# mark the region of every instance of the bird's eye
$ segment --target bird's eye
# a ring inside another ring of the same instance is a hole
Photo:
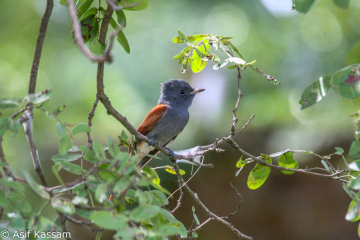
[[[180,90],[180,94],[183,95],[185,94],[185,91],[184,90]]]

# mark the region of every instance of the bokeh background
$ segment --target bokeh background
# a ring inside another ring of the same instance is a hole
[[[185,46],[173,44],[171,40],[180,28],[187,36],[202,33],[234,37],[232,41],[248,61],[257,60],[255,66],[280,80],[281,86],[275,86],[249,68],[242,74],[241,87],[244,96],[240,103],[238,114],[240,127],[255,113],[255,118],[236,140],[245,150],[255,155],[262,153],[269,154],[286,149],[312,150],[320,155],[327,155],[335,151],[333,147],[343,147],[348,160],[348,150],[354,134],[355,125],[349,115],[358,110],[359,99],[352,100],[341,98],[333,88],[323,101],[301,112],[298,102],[302,93],[307,86],[319,77],[331,74],[346,66],[344,61],[350,48],[360,40],[360,1],[352,0],[349,9],[343,10],[334,5],[332,1],[318,0],[308,14],[301,14],[291,10],[291,0],[209,0],[205,1],[195,0],[169,1],[151,0],[147,9],[136,12],[126,11],[127,26],[124,32],[132,49],[128,55],[118,43],[113,51],[116,60],[105,68],[105,90],[115,108],[127,118],[136,127],[158,100],[161,83],[172,78],[181,78],[188,81],[195,87],[207,88],[205,92],[198,95],[190,109],[190,122],[184,131],[171,147],[178,150],[211,143],[217,138],[229,135],[233,109],[237,96],[235,70],[213,71],[212,62],[200,73],[181,73],[179,64],[171,58]],[[237,178],[235,165],[241,155],[224,144],[225,153],[206,153],[205,162],[215,164],[213,169],[202,168],[188,184],[211,210],[220,216],[228,215],[237,209],[239,199],[228,182],[233,183],[245,199],[239,213],[229,219],[240,231],[257,239],[357,239],[357,223],[346,222],[345,216],[350,200],[339,182],[312,176],[297,174],[289,176],[273,169],[266,183],[258,190],[248,190],[246,183],[248,174],[254,165],[246,166]],[[71,27],[67,9],[56,0],[44,45],[36,90],[54,89],[48,109],[64,104],[68,107],[59,117],[69,123],[85,122],[95,100],[96,86],[96,64],[89,62],[75,45],[70,37]],[[21,97],[27,94],[30,71],[40,21],[45,8],[45,1],[33,0],[14,0],[0,2],[0,98]],[[35,112],[35,137],[42,165],[49,182],[54,185],[58,184],[51,172],[51,157],[58,153],[59,138],[55,130],[55,122],[47,118],[43,112]],[[9,132],[4,137],[5,155],[18,174],[23,167],[30,170],[36,179],[23,129],[13,138]],[[93,121],[92,138],[105,144],[108,134],[115,139],[124,128],[99,105]],[[200,239],[237,239],[235,235],[224,226],[214,221],[199,230]],[[200,222],[208,218],[186,194],[180,209],[174,215],[189,228],[192,221],[191,206],[195,206]],[[301,168],[321,166],[320,160],[310,155],[295,155]],[[173,192],[177,187],[176,178],[160,169],[163,186]],[[69,224],[75,239],[90,239],[94,234]],[[33,210],[38,211],[42,203],[31,190],[27,190],[28,199],[33,205]],[[153,160],[151,166],[168,165],[170,160],[163,156],[163,161]],[[335,166],[344,167],[343,160],[334,156],[330,161]],[[56,214],[47,208],[44,213],[52,220]],[[73,180],[74,176],[61,172],[66,180]],[[77,143],[86,143],[86,137],[79,137]],[[169,205],[170,210],[176,205],[175,197]],[[189,178],[190,166],[184,166]],[[109,234],[102,239],[111,239]]]

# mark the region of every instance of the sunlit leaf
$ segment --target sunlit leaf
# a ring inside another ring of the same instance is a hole
[[[105,184],[100,184],[97,188],[95,193],[95,197],[98,201],[98,202],[102,203],[108,198],[106,194],[107,189],[107,185]]]
[[[54,161],[62,160],[70,162],[70,161],[74,161],[78,159],[83,155],[79,154],[68,154],[62,155],[58,154],[54,156],[51,159]]]
[[[130,213],[129,217],[133,220],[137,222],[140,222],[141,220],[145,220],[149,218],[153,217],[159,213],[159,207],[157,206],[151,205],[153,206],[140,206],[135,209]]]
[[[176,172],[174,168],[168,165],[167,165],[165,169],[165,171],[170,173],[176,175]],[[179,170],[181,175],[185,175],[186,173],[184,170],[180,169]]]
[[[187,36],[187,38],[189,42],[200,41],[204,39],[204,38],[210,36],[205,34],[199,34],[201,35],[197,35]],[[178,37],[176,37],[172,39],[172,42],[175,43],[183,43],[185,42]]]
[[[325,77],[321,77],[310,85],[310,86],[306,88],[301,97],[300,102],[299,102],[301,106],[300,109],[302,110],[308,107],[313,105],[323,99],[326,95],[328,91],[331,87],[331,76],[327,76]]]
[[[348,187],[355,190],[360,190],[360,177],[353,179],[349,182]]]
[[[261,163],[257,163],[254,168],[250,173],[248,179],[247,184],[250,190],[251,189],[256,189],[263,185],[266,180],[270,174],[271,168],[260,164]],[[272,163],[272,161],[271,157],[264,154],[262,154],[262,156],[263,160],[269,163]]]
[[[293,169],[298,169],[298,163],[293,157],[293,153],[291,152],[287,152],[279,156],[278,162],[279,166],[288,168]],[[295,172],[291,171],[281,170],[282,173],[287,174],[292,174]]]
[[[117,40],[123,48],[127,53],[130,53],[130,47],[128,42],[123,32],[120,30],[117,35]],[[110,21],[111,26],[115,29],[117,29],[119,26],[113,18],[111,18]]]

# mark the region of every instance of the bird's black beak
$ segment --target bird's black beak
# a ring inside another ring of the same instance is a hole
[[[192,95],[205,91],[205,89],[195,89],[195,90],[189,93],[189,95]]]

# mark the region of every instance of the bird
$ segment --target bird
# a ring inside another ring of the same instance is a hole
[[[191,105],[196,94],[204,91],[206,89],[195,89],[186,81],[179,79],[172,79],[162,84],[160,97],[156,106],[150,111],[137,129],[138,132],[146,136],[151,140],[151,145],[141,140],[137,144],[137,153],[140,160],[138,165],[141,170],[151,159],[150,155],[156,155],[160,152],[152,146],[156,143],[167,148],[177,137],[182,132],[189,120],[189,112],[188,110]],[[169,149],[172,157],[174,154],[173,150]]]

